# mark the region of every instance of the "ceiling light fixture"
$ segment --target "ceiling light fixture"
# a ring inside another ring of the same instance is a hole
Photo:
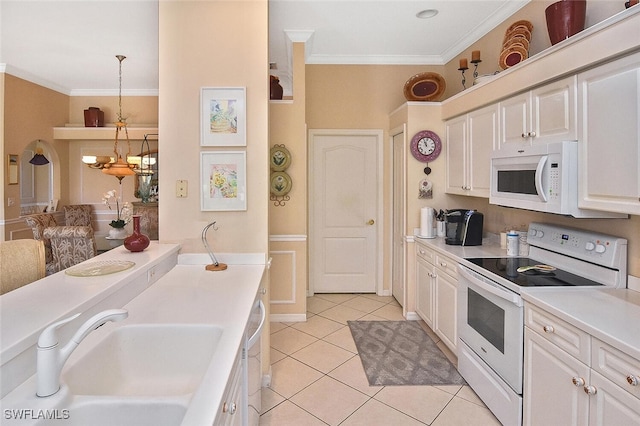
[[[119,61],[119,105],[118,120],[116,123],[116,131],[114,147],[115,161],[104,164],[102,168],[102,172],[109,175],[114,176],[120,181],[127,176],[136,175],[133,169],[136,165],[130,164],[124,160],[118,149],[118,143],[120,132],[123,131],[125,135],[128,146],[128,152],[127,156],[131,154],[131,150],[126,121],[122,115],[122,62],[126,57],[122,55],[116,55],[116,57]]]
[[[420,19],[427,19],[435,17],[439,12],[437,9],[426,9],[421,11],[416,14],[416,17]]]
[[[37,166],[49,164],[49,160],[44,156],[44,152],[43,150],[39,145],[40,140],[37,141],[38,144],[35,150],[35,153],[33,157],[29,162],[30,163]]]

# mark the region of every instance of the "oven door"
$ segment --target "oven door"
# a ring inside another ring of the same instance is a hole
[[[458,332],[459,338],[518,394],[522,395],[523,367],[523,305],[522,298],[517,294],[503,287],[499,284],[471,270],[463,265],[459,265],[458,302]]]

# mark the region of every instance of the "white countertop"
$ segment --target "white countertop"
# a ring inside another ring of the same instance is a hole
[[[630,289],[596,289],[574,288],[567,289],[549,288],[528,288],[522,290],[522,296],[525,301],[533,304],[553,314],[586,332],[635,358],[640,359],[640,304],[640,293]]]
[[[506,249],[500,249],[499,235],[489,234],[482,240],[482,245],[476,246],[446,245],[444,237],[429,238],[422,238],[418,236],[414,236],[416,242],[432,248],[444,254],[458,258],[456,260],[460,261],[465,258],[482,257],[501,257],[506,256]]]

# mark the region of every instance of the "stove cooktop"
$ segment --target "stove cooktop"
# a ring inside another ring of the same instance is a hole
[[[535,270],[531,270],[524,272],[518,272],[517,269],[523,266],[531,266],[544,263],[525,257],[495,257],[491,258],[467,258],[466,260],[521,287],[539,287],[562,286],[602,286],[602,284],[560,269],[549,272],[544,272]]]

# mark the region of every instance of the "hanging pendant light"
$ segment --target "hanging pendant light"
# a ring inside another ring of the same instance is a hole
[[[119,61],[119,105],[118,120],[116,124],[116,130],[114,148],[115,158],[115,162],[105,164],[102,172],[109,175],[114,176],[120,181],[127,176],[135,175],[134,169],[134,165],[127,163],[118,150],[118,142],[121,131],[124,131],[128,147],[128,154],[124,158],[130,155],[131,148],[128,133],[126,121],[122,115],[122,62],[126,57],[122,55],[116,55],[116,57]]]
[[[30,163],[37,166],[40,165],[44,165],[49,164],[49,160],[44,156],[44,152],[43,150],[39,145],[40,140],[37,140],[38,144],[35,150],[35,153],[33,157],[29,162]]]

